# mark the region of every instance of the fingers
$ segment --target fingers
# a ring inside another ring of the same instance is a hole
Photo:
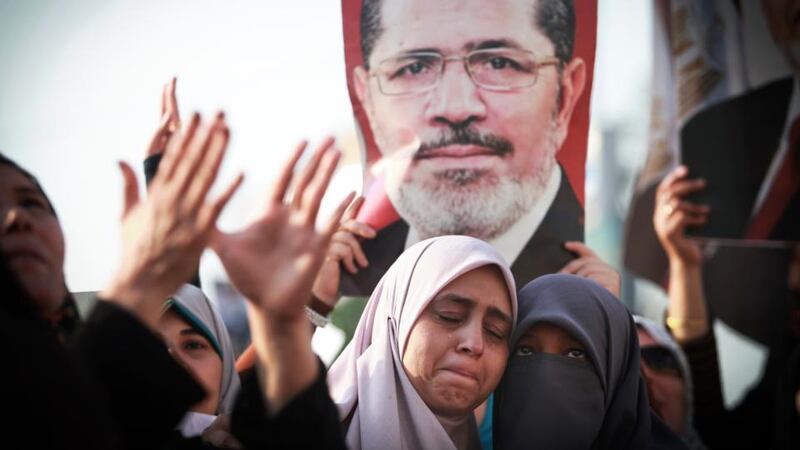
[[[177,80],[174,76],[167,85],[165,93],[165,111],[169,119],[168,126],[168,130],[173,133],[180,129],[180,121],[179,112],[176,94],[176,86]]]
[[[691,193],[700,191],[706,187],[706,181],[702,178],[695,178],[697,179],[681,180],[674,183],[665,191],[665,196],[676,197],[683,197]]]
[[[584,267],[584,266],[592,261],[594,261],[597,259],[590,257],[581,257],[574,259],[565,265],[559,272],[560,273],[575,274]]]
[[[177,103],[175,95],[175,87],[176,79],[174,76],[170,81],[163,86],[161,96],[161,115],[160,123],[151,141],[146,154],[148,156],[164,152],[170,136],[180,128],[180,124],[178,116]]]
[[[356,261],[362,267],[368,267],[368,261],[358,241],[350,232],[340,228],[336,231],[345,213],[345,209],[349,203],[352,211],[352,205],[356,203],[351,200],[355,197],[355,192],[351,192],[340,204],[334,214],[329,218],[328,222],[323,231],[323,238],[330,241],[328,253],[328,258],[337,262],[341,262],[349,273],[354,274],[358,272]],[[358,227],[359,231],[370,235],[371,228],[364,230]],[[357,225],[363,225],[356,222],[351,219],[351,223]]]
[[[203,165],[207,158],[212,143],[222,131],[225,127],[224,118],[224,113],[219,112],[214,121],[210,124],[202,124],[189,144],[189,148],[179,166],[176,170],[173,181],[179,192],[184,193],[194,184],[196,175]]]
[[[336,231],[343,215],[347,207],[355,196],[355,192],[350,192],[345,198],[337,207],[333,214],[329,217],[327,224],[324,226],[322,234],[326,242],[331,238]]]
[[[685,201],[673,200],[673,201],[663,204],[658,205],[655,212],[655,222],[657,225],[659,221],[668,221],[675,216],[675,214],[680,213],[683,215],[703,217],[707,219],[711,210],[710,206],[706,205],[700,205]]]
[[[702,190],[706,187],[706,182],[704,178],[685,179],[688,174],[688,169],[684,166],[679,166],[668,174],[660,184],[657,190],[657,199],[663,202],[668,200],[673,197],[682,197],[688,194]]]
[[[166,146],[169,137],[172,133],[168,130],[169,118],[163,115],[161,121],[153,136],[147,149],[146,156],[151,156],[151,155],[163,152]]]
[[[206,197],[208,192],[216,179],[226,151],[229,139],[229,130],[225,124],[224,120],[220,118],[212,128],[209,141],[207,142],[208,148],[204,158],[200,161],[196,171],[189,181],[190,185],[186,194],[186,200],[191,207],[197,207],[203,203]]]
[[[678,180],[685,178],[688,174],[688,168],[683,165],[679,165],[670,172],[661,182],[657,190],[659,193],[667,189]]]
[[[213,228],[215,229],[217,221],[221,213],[224,208],[241,185],[244,179],[244,174],[239,172],[239,175],[232,181],[221,195],[212,203],[208,209],[207,216],[202,219],[201,223],[204,228]]]
[[[674,209],[684,211],[691,214],[708,214],[710,211],[710,206],[706,205],[692,203],[687,201],[679,201],[676,206],[673,206]]]
[[[331,242],[330,248],[328,254],[329,259],[342,264],[349,273],[354,274],[358,273],[358,268],[356,267],[353,250],[350,246],[339,242]]]
[[[334,234],[333,240],[340,244],[347,246],[351,249],[351,259],[354,259],[362,268],[366,268],[369,265],[368,260],[359,242],[351,233],[340,231]]]
[[[230,235],[222,232],[216,226],[215,222],[211,227],[209,231],[208,245],[222,260],[224,256],[223,255],[226,243],[225,245],[226,240],[230,238]]]
[[[340,229],[366,239],[371,239],[375,237],[377,233],[372,227],[366,224],[357,221],[352,219],[341,222]]]
[[[294,187],[294,191],[292,203],[295,208],[299,208],[303,200],[303,195],[307,187],[318,172],[318,168],[323,157],[327,155],[327,151],[332,147],[334,142],[333,138],[328,137],[319,145],[297,179]]]
[[[559,273],[567,273],[591,279],[605,287],[618,296],[619,292],[620,275],[617,271],[597,257],[580,257],[567,264]]]
[[[691,179],[686,179],[689,170],[684,166],[679,166],[666,176],[659,186],[656,197],[656,202],[653,221],[657,232],[673,236],[677,233],[681,233],[686,226],[698,225],[705,222],[710,212],[710,206],[687,201],[682,198],[691,193],[700,191],[706,187],[706,182],[703,178]],[[680,218],[675,217],[680,212]]]
[[[293,175],[294,169],[297,163],[305,150],[307,146],[307,141],[303,141],[297,145],[293,153],[287,161],[285,162],[280,174],[273,185],[271,197],[270,199],[272,204],[278,204],[283,203],[287,191]]]
[[[596,256],[593,250],[583,243],[579,241],[566,241],[564,244],[564,248],[580,257],[583,256]]]
[[[200,124],[200,115],[196,112],[192,114],[189,125],[177,135],[177,137],[170,140],[160,165],[154,182],[163,182],[172,179],[176,171],[178,166],[182,164],[186,153]]]
[[[121,160],[118,164],[122,173],[124,181],[124,203],[122,217],[125,217],[138,202],[139,198],[138,182],[134,170],[126,163]]]
[[[343,217],[342,220],[346,222],[355,218],[358,213],[365,200],[364,196],[358,195],[353,201],[348,208]]]
[[[708,219],[708,214],[694,214],[684,211],[678,211],[668,218],[666,225],[666,230],[668,234],[673,234],[678,231],[682,233],[685,228],[691,226],[699,226],[704,225]]]
[[[161,112],[160,116],[163,120],[167,114],[168,93],[169,85],[171,83],[166,83],[162,86],[161,101]]]
[[[304,191],[295,193],[301,197],[301,209],[305,223],[311,226],[315,224],[320,205],[339,162],[341,154],[338,150],[327,151],[314,175],[311,182]],[[350,197],[345,207],[352,201],[353,196],[348,196]],[[340,220],[345,210],[343,209],[339,215]]]

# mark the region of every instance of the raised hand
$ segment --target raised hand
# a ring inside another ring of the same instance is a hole
[[[163,153],[171,136],[180,129],[180,118],[176,94],[176,79],[174,76],[170,81],[163,86],[161,104],[161,116],[160,123],[150,142],[146,152],[146,157],[159,153]]]
[[[360,196],[352,202],[345,214],[338,229],[333,235],[324,261],[314,284],[313,291],[315,296],[330,306],[335,306],[339,296],[338,290],[342,264],[352,274],[358,273],[358,267],[366,268],[369,263],[361,247],[359,238],[370,239],[376,237],[376,232],[371,226],[354,220],[365,198]]]
[[[211,124],[202,124],[198,113],[193,115],[185,132],[176,134],[170,141],[160,168],[150,187],[150,194],[146,199],[140,200],[135,173],[128,164],[121,162],[120,167],[123,173],[125,198],[122,220],[122,262],[111,284],[100,296],[120,303],[137,313],[144,322],[152,324],[157,320],[163,300],[189,279],[196,269],[202,252],[212,236],[219,215],[241,183],[243,176],[239,175],[218,198],[212,201],[207,200],[208,193],[216,178],[227,147],[229,131],[221,112]]]
[[[702,262],[702,251],[699,243],[688,238],[685,233],[687,226],[700,226],[707,222],[710,209],[709,205],[698,205],[683,199],[688,194],[702,190],[705,186],[705,180],[700,178],[696,179],[688,179],[688,169],[682,165],[677,167],[664,178],[657,189],[655,201],[655,208],[653,220],[657,235],[668,256],[673,263],[679,263],[689,266],[699,266]]]
[[[339,225],[340,219],[355,194],[350,194],[339,206],[320,231],[316,230],[316,220],[321,201],[340,158],[340,151],[333,149],[333,139],[328,139],[319,146],[295,181],[292,201],[285,201],[295,166],[306,148],[306,143],[300,144],[286,164],[274,186],[263,214],[242,231],[231,234],[217,233],[211,246],[219,256],[234,287],[251,302],[253,307],[271,321],[292,322],[304,315],[304,307],[310,300],[312,284],[322,263],[329,241]]]
[[[621,278],[618,272],[608,264],[601,259],[594,251],[582,242],[574,241],[566,241],[563,246],[568,250],[573,253],[578,257],[565,265],[560,271],[560,273],[569,273],[588,278],[598,283],[619,298],[621,291]]]

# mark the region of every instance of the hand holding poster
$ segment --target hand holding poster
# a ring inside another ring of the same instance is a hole
[[[350,295],[368,295],[388,268],[405,248],[425,238],[448,234],[466,234],[491,242],[511,263],[516,280],[521,285],[539,275],[558,271],[574,256],[563,248],[563,241],[583,239],[583,185],[596,23],[595,2],[513,0],[485,1],[365,0],[343,0],[344,34],[348,81],[352,103],[361,135],[367,200],[359,217],[380,227],[376,238],[360,242],[370,264],[356,274],[342,274],[341,292]],[[375,221],[367,211],[383,214],[383,221]]]

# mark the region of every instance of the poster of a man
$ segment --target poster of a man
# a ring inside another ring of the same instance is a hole
[[[344,0],[343,5],[346,56],[352,101],[365,146],[366,178],[368,185],[378,179],[399,218],[360,244],[370,264],[354,274],[344,273],[341,285],[343,294],[368,294],[395,258],[407,247],[426,238],[448,234],[466,234],[491,242],[510,263],[519,284],[560,269],[574,256],[562,246],[566,240],[583,240],[583,183],[589,95],[594,52],[595,6],[592,2],[581,2],[579,12],[570,0],[443,1],[409,0]],[[576,29],[587,28],[581,36],[580,53],[576,52]]]

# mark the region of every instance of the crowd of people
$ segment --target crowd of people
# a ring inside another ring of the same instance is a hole
[[[734,410],[724,407],[713,321],[703,285],[704,248],[685,231],[708,222],[710,207],[689,200],[707,184],[680,165],[665,177],[658,189],[653,224],[669,260],[668,304],[662,321],[632,315],[620,299],[621,276],[581,241],[580,205],[555,158],[586,80],[584,63],[572,57],[572,39],[565,35],[560,57],[546,64],[562,77],[539,80],[552,94],[539,114],[553,118],[550,130],[534,130],[526,120],[518,143],[543,142],[549,146],[543,192],[569,198],[572,208],[522,208],[506,228],[534,213],[547,232],[549,209],[570,219],[554,259],[541,250],[532,230],[524,249],[493,245],[507,230],[460,234],[431,232],[425,227],[431,207],[410,197],[395,199],[417,222],[391,225],[405,229],[400,244],[377,239],[380,231],[357,219],[364,198],[352,193],[341,199],[329,217],[319,218],[320,207],[341,156],[334,139],[325,139],[312,152],[301,142],[283,165],[257,217],[231,234],[217,229],[218,218],[243,181],[241,173],[215,198],[210,195],[228,148],[230,129],[223,111],[208,120],[196,113],[183,119],[178,110],[175,78],[163,87],[161,120],[144,155],[147,195],[140,194],[135,169],[121,161],[125,202],[121,222],[122,255],[109,285],[99,292],[92,310],[82,318],[64,278],[65,241],[56,210],[35,175],[0,153],[0,276],[4,300],[0,304],[0,335],[9,352],[0,389],[7,414],[3,448],[160,449],[396,448],[413,449],[661,449],[800,448],[800,248],[789,263],[787,299],[755,299],[786,302],[790,317],[776,319],[786,337],[770,355],[763,377]],[[198,274],[199,258],[207,248],[216,252],[233,287],[246,299],[252,347],[238,356],[216,306],[203,291]],[[369,295],[352,338],[330,367],[326,367],[310,348],[315,327],[324,327],[343,293],[366,290]],[[400,141],[403,133],[383,124],[403,118],[398,104],[375,105],[370,96],[399,95],[386,77],[374,81],[367,65],[356,72],[360,100],[377,111],[367,108],[380,142]],[[451,111],[432,111],[433,121],[454,135],[444,143],[494,145],[501,156],[514,146],[463,132],[487,114],[477,97]],[[508,57],[508,49],[466,47],[464,85],[502,92],[515,86],[474,73],[485,55]],[[379,2],[366,2],[365,53],[387,51],[373,42],[382,32]],[[451,57],[434,54],[438,76],[411,90],[435,90]],[[550,8],[546,13],[574,26],[571,9]],[[530,280],[508,260],[509,255],[536,269]],[[368,259],[366,250],[386,250],[387,260]],[[504,161],[512,174],[531,165]],[[501,101],[497,111],[515,112]],[[386,12],[414,15],[409,8]]]
[[[148,196],[140,197],[133,168],[121,162],[124,181],[123,254],[115,275],[87,317],[80,317],[64,280],[64,239],[54,207],[34,176],[4,155],[0,161],[1,232],[3,296],[0,330],[12,355],[4,371],[3,396],[12,413],[8,429],[26,445],[53,448],[614,448],[734,448],[738,446],[790,448],[798,442],[798,346],[793,347],[773,363],[763,384],[735,411],[726,411],[722,403],[716,347],[702,287],[702,248],[684,235],[685,227],[704,221],[709,207],[688,202],[684,196],[703,188],[703,180],[689,179],[685,167],[676,168],[661,184],[654,224],[670,260],[669,304],[664,325],[630,314],[619,298],[620,276],[588,249],[560,273],[542,276],[518,288],[505,258],[491,245],[474,237],[450,235],[423,240],[403,252],[373,290],[351,341],[328,371],[311,350],[311,333],[336,303],[340,271],[361,263],[359,236],[374,232],[353,218],[363,199],[348,194],[319,230],[316,225],[319,206],[341,155],[330,138],[319,145],[302,168],[296,168],[308,145],[301,143],[283,167],[260,216],[234,234],[218,231],[215,221],[242,181],[239,174],[217,199],[208,196],[226,152],[229,130],[223,113],[206,122],[196,113],[184,124],[179,120],[174,80],[165,87],[162,121],[147,152]],[[217,309],[201,290],[196,276],[200,255],[207,246],[218,254],[234,287],[247,299],[254,362],[236,367],[232,344]],[[799,259],[795,258],[789,282],[796,295]]]

